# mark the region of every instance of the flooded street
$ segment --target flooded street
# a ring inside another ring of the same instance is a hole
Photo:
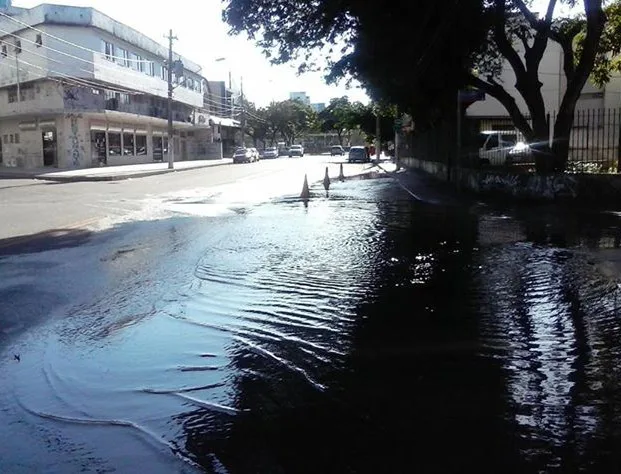
[[[424,472],[621,472],[621,328],[617,286],[601,277],[592,263],[592,250],[619,247],[620,224],[617,215],[551,212],[540,208],[506,210],[464,200],[460,205],[416,201],[391,178],[334,182],[328,198],[318,184],[307,207],[292,194],[260,200],[228,199],[237,190],[203,199],[195,194],[169,196],[150,220],[122,222],[102,231],[74,236],[70,244],[0,257],[0,311],[24,322],[0,330],[0,473],[138,472],[291,473]]]

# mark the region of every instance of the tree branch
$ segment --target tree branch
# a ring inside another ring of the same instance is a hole
[[[568,82],[566,91],[560,106],[559,114],[564,113],[573,112],[577,100],[583,87],[592,71],[600,40],[606,21],[606,15],[602,7],[602,0],[583,0],[585,7],[587,30],[579,60],[572,75],[572,79]]]
[[[517,128],[523,133],[527,141],[532,141],[534,137],[532,128],[518,107],[514,97],[509,94],[501,85],[493,81],[485,81],[470,73],[466,79],[468,84],[490,95],[499,101],[505,108],[509,114]]]
[[[526,77],[526,71],[523,63],[518,54],[511,44],[507,36],[505,29],[506,13],[505,4],[505,0],[495,0],[494,39],[502,56],[504,56],[513,68],[516,76],[517,82],[516,87],[523,83]]]

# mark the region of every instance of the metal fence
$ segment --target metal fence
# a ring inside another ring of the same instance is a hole
[[[567,171],[571,173],[618,173],[621,154],[621,109],[580,109],[575,111],[573,127],[569,139],[570,148],[568,158]],[[440,162],[450,165],[455,165],[457,145],[456,121],[445,121],[437,126],[426,130],[416,130],[409,136],[402,136],[402,143],[408,143],[402,153],[429,161]],[[479,152],[485,138],[482,132],[497,131],[517,131],[510,118],[501,117],[497,118],[465,118],[461,127],[460,162],[463,167],[476,168],[483,166],[479,157]],[[534,168],[534,159],[533,162],[508,163],[503,166],[509,167]],[[557,115],[553,113],[548,116],[551,143],[553,126]],[[530,118],[526,117],[530,123]]]

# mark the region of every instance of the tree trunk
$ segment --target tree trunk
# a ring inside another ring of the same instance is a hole
[[[563,172],[566,168],[569,156],[568,157],[569,152],[570,136],[573,124],[575,103],[571,110],[566,110],[558,115],[555,122],[554,129],[552,151],[554,159],[554,171]]]

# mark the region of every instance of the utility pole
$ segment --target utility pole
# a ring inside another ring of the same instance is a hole
[[[169,52],[167,68],[168,92],[168,169],[174,169],[174,140],[173,117],[173,62],[173,41],[177,39],[177,37],[173,36],[173,32],[171,28],[168,35],[169,45]]]
[[[378,163],[380,158],[381,152],[381,138],[380,132],[381,134],[380,119],[380,114],[379,105],[376,110],[376,156]]]
[[[241,78],[240,87],[241,112],[241,138],[242,142],[240,146],[245,147],[245,138],[246,120],[245,107],[243,87],[243,77]]]
[[[462,146],[461,142],[462,128],[462,115],[461,96],[460,89],[458,89],[457,94],[456,126],[456,152],[455,171],[455,175],[456,183],[458,188],[460,187],[461,173],[461,160]],[[449,166],[449,182],[450,180],[450,164]]]
[[[233,98],[232,79],[232,74],[230,70],[229,71],[229,89],[228,87],[229,92],[230,114],[231,118],[234,118],[234,102]]]
[[[20,80],[19,66],[18,55],[18,50],[17,45],[14,50],[16,67],[16,76],[17,98],[18,104],[21,100],[21,94],[20,87],[21,89]]]

